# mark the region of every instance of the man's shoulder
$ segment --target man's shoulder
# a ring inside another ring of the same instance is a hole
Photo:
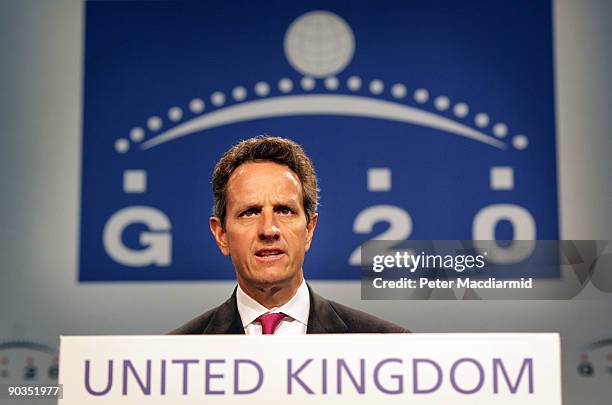
[[[168,333],[168,334],[173,335],[177,334],[181,335],[186,334],[202,334],[207,328],[210,324],[215,314],[219,307],[216,307],[200,315],[181,326]]]
[[[196,317],[173,331],[168,334],[244,334],[244,330],[236,307],[235,290],[230,298],[222,304]]]
[[[342,320],[344,321],[348,328],[348,333],[410,333],[410,330],[398,325],[357,309],[349,307],[334,301],[326,300],[329,304]]]
[[[336,312],[345,323],[349,330],[349,333],[409,333],[410,331],[403,327],[368,313],[347,306],[334,301],[327,300],[329,303]]]
[[[370,314],[322,297],[314,292],[309,286],[311,302],[310,314],[308,324],[308,333],[409,333],[410,331],[405,328]]]

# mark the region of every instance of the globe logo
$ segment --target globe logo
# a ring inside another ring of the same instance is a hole
[[[285,35],[284,43],[285,54],[290,64],[298,71],[307,76],[324,77],[332,75],[344,69],[352,59],[355,46],[354,35],[349,25],[340,17],[333,13],[325,11],[313,11],[302,15],[292,22]]]

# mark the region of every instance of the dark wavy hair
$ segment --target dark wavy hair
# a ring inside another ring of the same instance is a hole
[[[228,181],[233,172],[242,164],[254,161],[269,161],[284,165],[296,173],[301,182],[303,195],[303,204],[308,224],[317,211],[319,190],[317,178],[313,164],[300,145],[293,141],[285,138],[263,135],[241,141],[226,152],[217,163],[212,173],[212,187],[214,199],[213,215],[219,218],[223,227],[225,227],[226,211],[226,189]]]

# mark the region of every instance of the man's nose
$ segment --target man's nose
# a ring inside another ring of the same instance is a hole
[[[259,236],[260,240],[278,240],[280,237],[280,229],[276,221],[276,217],[273,212],[264,212],[261,216],[261,220],[259,232]]]

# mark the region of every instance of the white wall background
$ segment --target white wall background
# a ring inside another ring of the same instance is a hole
[[[77,0],[0,0],[0,303],[0,341],[24,337],[55,346],[59,334],[149,334],[165,332],[226,299],[234,283],[115,283],[77,284],[78,225],[79,210],[83,24],[83,5]],[[612,135],[609,118],[612,105],[612,0],[557,0],[554,5],[558,152],[559,163],[561,230],[563,239],[612,239]],[[612,298],[607,295],[596,300],[491,302],[400,301],[394,302],[361,302],[358,283],[314,282],[314,288],[323,295],[376,314],[421,332],[478,331],[552,331],[561,333],[564,350],[564,400],[566,404],[608,404],[612,389],[609,383],[611,374],[587,382],[575,373],[580,345],[599,337],[612,337]]]

